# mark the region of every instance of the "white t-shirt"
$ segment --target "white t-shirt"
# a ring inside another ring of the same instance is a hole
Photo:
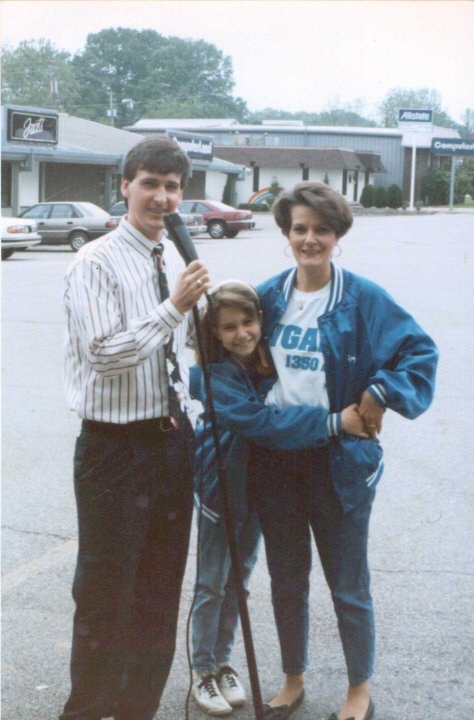
[[[267,395],[266,402],[281,408],[291,405],[318,405],[329,408],[324,361],[320,346],[320,338],[318,326],[318,317],[323,314],[326,308],[330,291],[330,282],[326,286],[315,292],[302,292],[294,288],[287,309],[275,329],[269,344],[272,356],[279,378]]]

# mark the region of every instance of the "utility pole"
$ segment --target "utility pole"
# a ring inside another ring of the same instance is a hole
[[[110,119],[111,125],[114,126],[114,119],[116,116],[116,110],[113,103],[113,93],[111,88],[108,88],[109,94],[109,109],[107,110],[107,114]]]

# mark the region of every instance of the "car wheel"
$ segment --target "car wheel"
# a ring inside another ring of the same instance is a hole
[[[1,252],[1,260],[5,260],[9,258],[14,252],[14,250],[10,249],[2,249]]]
[[[225,233],[226,238],[231,238],[229,239],[235,238],[238,234],[239,231],[235,230],[227,230]]]
[[[69,237],[69,242],[72,249],[76,252],[81,248],[88,242],[89,238],[86,232],[82,231],[78,231],[72,233]]]
[[[208,223],[208,232],[213,239],[219,239],[223,237],[225,233],[225,227],[223,222],[217,220],[213,220]]]

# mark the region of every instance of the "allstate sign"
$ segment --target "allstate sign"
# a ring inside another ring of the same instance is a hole
[[[474,155],[474,141],[468,140],[449,138],[433,138],[431,144],[431,151],[433,154],[448,155]]]
[[[398,114],[398,122],[399,126],[408,129],[415,129],[428,130],[432,128],[433,122],[433,111],[424,109],[408,109],[399,109]]]

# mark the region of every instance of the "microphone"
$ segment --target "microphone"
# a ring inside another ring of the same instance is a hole
[[[198,255],[192,240],[188,231],[182,220],[181,216],[176,212],[164,216],[165,226],[170,238],[174,243],[187,266],[194,260],[198,259]]]

